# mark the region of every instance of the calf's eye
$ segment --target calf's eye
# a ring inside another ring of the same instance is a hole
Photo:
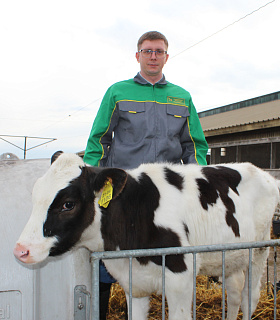
[[[70,211],[71,210],[75,207],[75,203],[73,202],[65,202],[62,207],[62,212],[66,211]]]

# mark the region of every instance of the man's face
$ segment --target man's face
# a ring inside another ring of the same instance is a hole
[[[168,54],[165,54],[161,57],[156,57],[158,56],[154,52],[148,57],[144,57],[144,56],[141,52],[137,52],[136,54],[136,58],[140,65],[141,74],[145,77],[149,78],[150,77],[162,76],[162,71],[163,67],[167,61],[169,56]],[[159,40],[145,40],[142,44],[139,50],[149,49],[154,51],[156,50],[162,50],[166,52],[167,48],[163,40],[157,39]]]

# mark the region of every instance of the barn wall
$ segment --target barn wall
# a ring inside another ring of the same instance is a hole
[[[276,143],[244,144],[245,145],[227,146],[226,144],[222,147],[212,147],[210,156],[208,156],[207,160],[208,164],[214,164],[236,162],[250,162],[259,167],[265,169],[274,169],[280,168],[280,142],[274,142]]]

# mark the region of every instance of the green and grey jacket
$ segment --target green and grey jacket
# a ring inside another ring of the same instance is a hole
[[[178,163],[196,163],[206,165],[206,155],[208,148],[200,123],[198,116],[189,93],[182,88],[166,81],[164,77],[157,83],[153,85],[148,82],[138,73],[134,79],[118,82],[111,86],[105,94],[91,130],[84,157],[85,162],[94,166],[113,167],[128,169],[134,168],[143,163],[165,162]]]

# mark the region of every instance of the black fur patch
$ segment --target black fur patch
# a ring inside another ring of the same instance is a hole
[[[116,250],[118,246],[121,250],[138,249],[163,248],[168,247],[177,247],[181,245],[178,235],[169,229],[159,227],[154,224],[154,211],[159,207],[160,194],[157,188],[147,174],[142,173],[138,181],[129,176],[125,188],[118,198],[112,200],[108,208],[102,208],[102,225],[101,230],[105,245],[105,250]],[[182,272],[187,269],[182,255],[166,256],[166,267],[175,272]],[[163,264],[161,256],[145,257],[137,258],[140,263],[144,265],[151,261],[159,265]]]
[[[119,247],[121,250],[132,249],[145,249],[154,248],[177,247],[181,246],[180,240],[177,234],[168,228],[159,227],[154,224],[154,211],[159,207],[160,199],[160,193],[155,185],[147,174],[143,173],[137,181],[129,176],[123,190],[116,198],[112,200],[107,208],[100,207],[102,212],[101,225],[101,231],[104,242],[105,250],[115,250]],[[59,191],[49,208],[46,220],[43,226],[43,233],[45,237],[51,237],[56,236],[58,240],[54,247],[50,250],[50,255],[54,256],[62,254],[71,249],[79,240],[85,229],[93,222],[95,214],[94,203],[94,194],[93,190],[97,174],[105,170],[100,168],[83,167],[81,176],[71,182],[68,187]],[[173,272],[182,272],[187,270],[183,255],[174,255],[172,256],[166,256],[165,266]],[[151,261],[158,265],[162,265],[162,258],[155,256],[153,257],[144,257],[138,258],[139,262],[144,265]]]
[[[62,254],[71,249],[79,240],[84,230],[92,223],[94,216],[93,204],[94,198],[93,191],[92,193],[89,184],[89,168],[83,166],[81,175],[70,183],[69,186],[59,191],[49,208],[46,220],[43,226],[43,233],[44,237],[49,237],[56,236],[58,240],[54,247],[50,251],[50,256],[54,256]],[[63,209],[66,203],[69,208],[73,205],[73,209],[68,211]]]
[[[238,195],[237,187],[241,180],[241,176],[238,171],[226,167],[220,166],[215,167],[205,167],[201,170],[207,179],[196,179],[197,183],[200,193],[200,200],[202,207],[206,210],[208,210],[208,205],[212,205],[216,203],[217,199],[220,197],[226,208],[226,219],[227,225],[231,227],[236,237],[240,237],[239,226],[237,221],[234,216],[235,210],[235,206],[233,200],[228,196],[229,188],[231,189]]]
[[[173,171],[166,167],[164,169],[165,174],[165,178],[169,184],[173,185],[175,187],[179,190],[181,191],[183,188],[183,184],[184,178],[179,174]]]
[[[183,224],[184,228],[187,238],[189,237],[189,231],[188,227],[184,222]]]

